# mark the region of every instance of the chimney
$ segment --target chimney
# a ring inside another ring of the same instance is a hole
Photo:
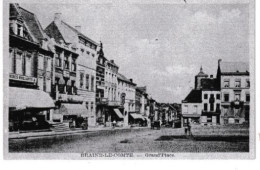
[[[79,26],[75,26],[75,29],[79,32],[81,32],[81,26],[77,25]]]
[[[61,22],[61,19],[62,13],[55,13],[54,17],[54,21],[57,22]]]
[[[133,78],[129,79],[131,83],[133,83],[133,79],[131,79]]]
[[[218,62],[218,66],[220,66],[220,64],[222,60],[223,59],[219,59]]]
[[[110,62],[114,64],[114,60],[110,60]]]

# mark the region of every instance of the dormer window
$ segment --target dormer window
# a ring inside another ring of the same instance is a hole
[[[17,35],[23,37],[23,26],[19,24],[17,24]]]

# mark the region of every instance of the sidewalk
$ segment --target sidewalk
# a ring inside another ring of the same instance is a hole
[[[13,132],[9,132],[9,139],[20,139],[33,138],[46,137],[62,135],[69,135],[85,133],[103,132],[104,131],[114,131],[132,129],[145,129],[150,127],[132,127],[128,126],[130,127],[118,127],[114,128],[110,127],[89,127],[88,130],[76,129],[68,131],[56,132],[52,131],[40,132],[29,132],[25,133]]]

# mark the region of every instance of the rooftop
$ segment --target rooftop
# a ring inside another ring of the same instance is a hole
[[[247,62],[221,62],[220,65],[220,69],[221,73],[249,73],[249,63]]]
[[[195,90],[193,89],[182,102],[185,103],[200,103],[202,102],[202,98],[201,100],[202,96],[202,91],[200,90]]]

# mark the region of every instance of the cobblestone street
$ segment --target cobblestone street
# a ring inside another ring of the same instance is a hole
[[[184,136],[184,129],[163,128],[160,130],[142,129],[114,130],[99,132],[90,132],[83,134],[38,138],[27,139],[9,140],[10,144],[9,148],[10,152],[57,152],[61,153],[66,152],[78,153],[85,152],[174,152],[245,152],[249,152],[249,146],[248,129],[241,129],[237,130],[231,127],[227,128],[219,127],[209,128],[205,131],[201,130],[204,128],[199,127],[193,129],[193,138]],[[223,131],[225,129],[225,135],[219,135],[219,132]]]

